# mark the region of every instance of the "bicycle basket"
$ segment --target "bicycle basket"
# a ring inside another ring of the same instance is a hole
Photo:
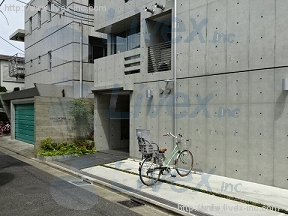
[[[183,140],[182,141],[178,143],[178,144],[180,151],[187,149],[189,149],[191,145],[190,142],[191,141]]]

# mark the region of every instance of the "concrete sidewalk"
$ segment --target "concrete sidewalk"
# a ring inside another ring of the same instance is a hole
[[[187,215],[269,215],[283,215],[288,214],[288,190],[278,188],[225,177],[214,175],[212,170],[211,174],[203,173],[193,173],[186,177],[181,177],[176,174],[176,179],[168,175],[161,176],[160,181],[156,183],[153,187],[148,187],[142,184],[139,178],[138,173],[139,160],[131,159],[130,158],[110,163],[93,165],[92,166],[90,154],[90,158],[82,156],[73,159],[73,163],[68,165],[63,161],[52,161],[47,163],[54,167],[83,177],[112,188],[123,192],[141,199],[147,202],[164,207],[177,213]],[[29,158],[34,158],[34,146],[18,141],[9,139],[11,137],[0,137],[0,146]],[[262,207],[257,207],[257,204],[265,205],[269,208],[273,208],[273,210],[268,210]],[[85,168],[79,167],[79,164],[90,164]],[[247,205],[248,201],[253,202],[252,205]],[[283,213],[277,212],[279,208]],[[96,152],[95,157],[98,157]]]

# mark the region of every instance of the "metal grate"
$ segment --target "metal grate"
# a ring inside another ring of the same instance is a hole
[[[117,202],[129,208],[132,208],[141,206],[145,205],[145,204],[135,199],[131,199],[129,200],[119,201]]]
[[[171,70],[171,42],[163,42],[165,43],[161,43],[153,45],[148,47],[148,72],[151,73],[155,72],[166,71]]]

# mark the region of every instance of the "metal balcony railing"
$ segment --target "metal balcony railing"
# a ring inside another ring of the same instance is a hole
[[[18,53],[11,57],[11,59],[9,61],[9,76],[12,77],[16,77],[16,79],[24,79],[25,75],[25,61],[24,54],[22,54]]]
[[[148,73],[158,72],[171,70],[171,42],[162,42],[164,43],[155,44],[153,45],[148,47]]]

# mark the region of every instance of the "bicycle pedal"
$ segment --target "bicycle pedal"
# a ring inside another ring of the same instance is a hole
[[[171,174],[171,177],[175,178],[176,176],[177,175]]]

